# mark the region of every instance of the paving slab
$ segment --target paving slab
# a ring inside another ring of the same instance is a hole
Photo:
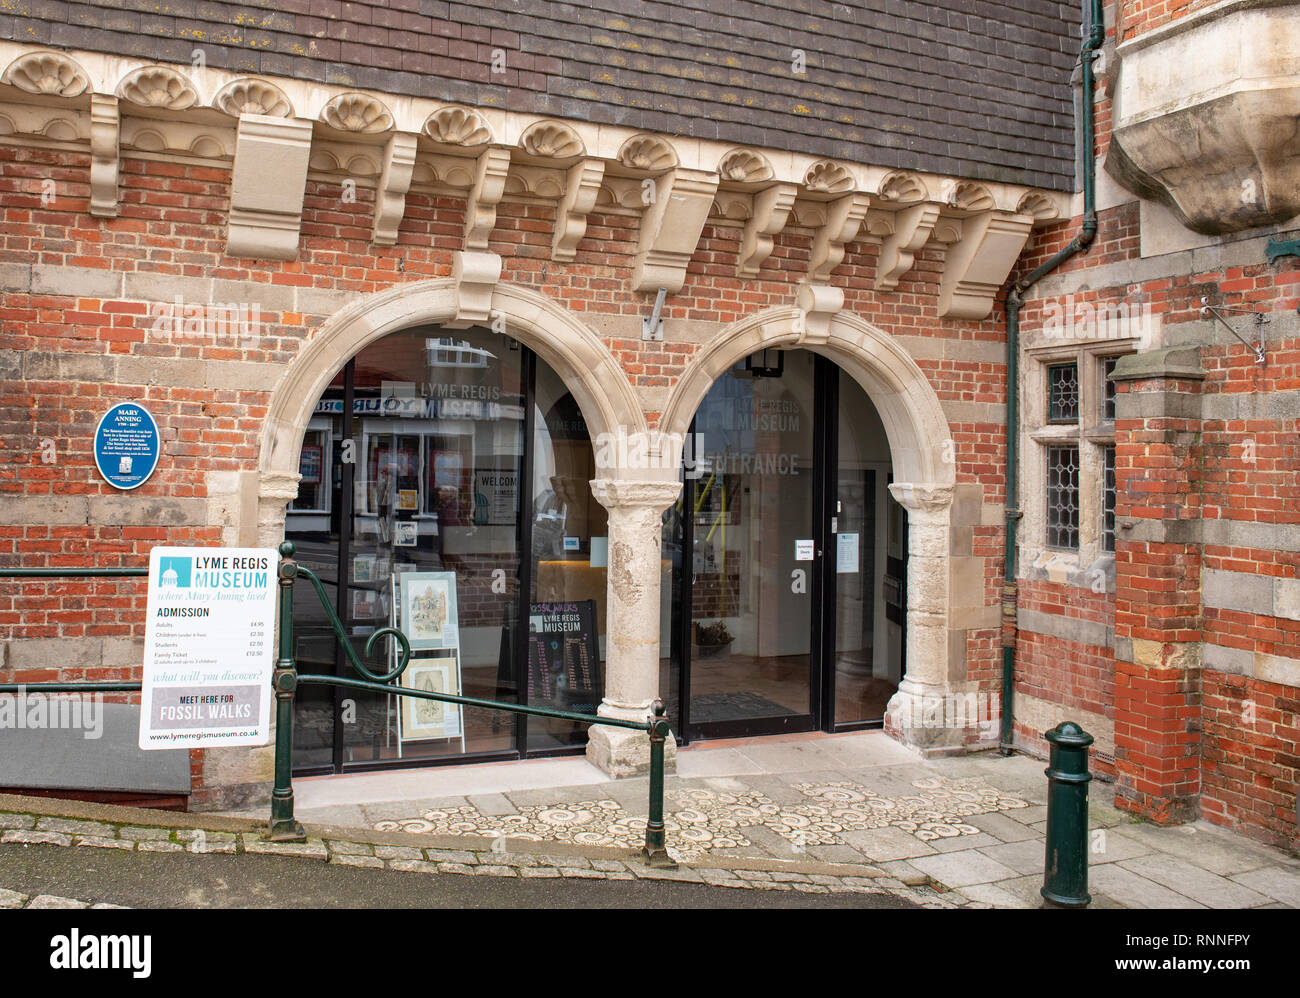
[[[1234,875],[1229,878],[1233,881],[1291,907],[1300,908],[1300,874],[1292,870],[1274,866],[1261,868]]]
[[[997,845],[1001,842],[993,836],[981,832],[977,834],[962,834],[925,840],[928,845],[938,852],[951,852]]]
[[[1144,844],[1155,850],[1177,856],[1221,876],[1228,876],[1271,865],[1277,865],[1277,852],[1255,844],[1244,837],[1225,832],[1199,823],[1173,827],[1163,827],[1141,822],[1121,826],[1117,832]]]
[[[1165,854],[1154,854],[1124,861],[1119,866],[1171,888],[1209,907],[1222,908],[1247,908],[1268,903],[1274,899],[1239,883],[1234,882],[1177,857]]]
[[[1016,878],[1017,871],[977,850],[957,852],[921,857],[910,860],[913,865],[939,883],[949,888],[958,888],[976,884],[993,882]]]
[[[1036,838],[1035,833],[1024,824],[1006,816],[1004,812],[993,812],[985,814],[968,816],[965,820],[971,825],[980,829],[1002,842],[1013,842]]]
[[[1037,839],[1032,839],[1011,843],[999,844],[980,849],[981,853],[1015,870],[1018,874],[1027,875],[1036,874],[1041,876],[1044,870],[1045,860],[1045,847],[1043,842]]]
[[[1207,908],[1203,904],[1126,868],[1121,864],[1113,863],[1099,866],[1089,870],[1089,892],[1102,892],[1129,908],[1160,909]]]
[[[841,833],[841,838],[874,862],[882,862],[934,855],[938,852],[931,845],[900,829],[889,827],[885,828]]]

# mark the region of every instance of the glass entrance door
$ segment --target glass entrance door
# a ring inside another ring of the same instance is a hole
[[[774,368],[752,359],[718,379],[697,414],[693,442],[695,463],[684,498],[690,503],[691,546],[686,561],[690,571],[690,670],[688,716],[693,731],[711,737],[810,729],[814,724],[812,704],[812,586],[817,560],[814,506],[814,466],[813,355],[773,353]]]
[[[878,725],[903,673],[902,629],[889,619],[890,586],[896,574],[898,509],[889,495],[890,451],[882,422],[864,390],[827,359],[805,351],[769,351],[747,359],[717,380],[698,410],[686,454],[682,500],[666,519],[666,555],[675,567],[671,656],[679,671],[680,703],[669,704],[681,719],[685,740]]]

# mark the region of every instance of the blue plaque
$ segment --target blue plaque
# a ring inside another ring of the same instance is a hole
[[[151,413],[139,403],[119,403],[110,409],[101,419],[96,429],[94,441],[94,456],[99,472],[109,484],[118,489],[129,490],[142,485],[156,469],[160,453],[160,437],[157,425]]]

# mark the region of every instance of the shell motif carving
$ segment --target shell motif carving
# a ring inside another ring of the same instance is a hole
[[[138,106],[161,108],[171,110],[186,110],[197,104],[199,99],[196,90],[185,77],[173,70],[165,67],[144,67],[133,72],[123,79],[117,89],[117,95],[122,99]]]
[[[568,126],[555,122],[539,122],[528,129],[521,138],[521,144],[525,152],[532,156],[555,159],[568,159],[583,155],[585,150],[583,143],[577,134]]]
[[[634,136],[625,142],[619,152],[618,157],[621,164],[630,169],[655,173],[661,172],[674,168],[678,163],[678,157],[672,146],[662,139],[652,136]]]
[[[390,130],[394,125],[393,116],[382,102],[365,94],[349,93],[336,96],[322,109],[321,118],[327,125],[341,131],[357,133],[372,134]]]
[[[76,62],[68,57],[56,52],[37,52],[18,57],[5,71],[3,81],[31,94],[46,95],[74,98],[85,92],[89,86],[89,77]]]
[[[970,182],[959,182],[953,190],[950,200],[951,204],[961,210],[975,212],[991,210],[995,207],[995,201],[990,192],[981,184]]]
[[[769,162],[759,153],[746,149],[738,149],[727,153],[719,163],[718,172],[722,180],[737,183],[750,183],[767,181],[772,177],[774,172]]]
[[[435,142],[446,145],[472,147],[483,145],[492,141],[493,135],[483,116],[471,109],[453,106],[449,106],[440,109],[429,116],[424,125],[424,133]]]
[[[905,204],[917,202],[925,199],[928,193],[924,184],[918,176],[907,172],[899,171],[888,175],[881,181],[879,193],[883,200]]]
[[[218,92],[213,101],[214,106],[222,112],[235,117],[245,113],[281,117],[290,117],[294,111],[287,97],[278,87],[261,80],[247,78],[233,81]]]
[[[1030,191],[1023,195],[1017,205],[1016,211],[1020,214],[1027,214],[1033,216],[1036,221],[1048,221],[1056,219],[1060,213],[1052,199],[1040,192]]]
[[[852,189],[854,185],[853,177],[844,167],[830,161],[819,161],[810,167],[805,177],[804,186],[811,191],[830,193],[841,193]]]

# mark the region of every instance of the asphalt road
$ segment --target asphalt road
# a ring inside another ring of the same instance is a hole
[[[558,908],[650,909],[661,908],[789,908],[908,909],[918,907],[893,895],[827,894],[749,890],[660,881],[537,880],[488,876],[430,875],[334,866],[318,861],[259,855],[197,855],[186,853],[139,853],[105,849],[9,844],[0,845],[0,887],[34,896],[44,894],[146,909],[185,908],[450,908],[457,909]]]

